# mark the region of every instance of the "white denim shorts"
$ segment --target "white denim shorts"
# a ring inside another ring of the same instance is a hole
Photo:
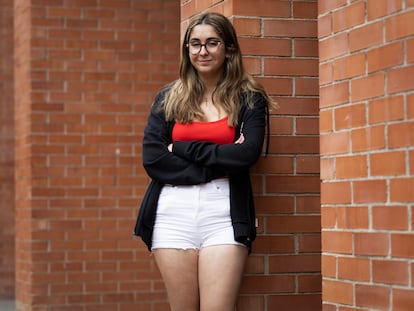
[[[153,233],[152,250],[159,248],[190,249],[200,249],[207,246],[231,244],[238,245],[244,245],[234,240],[234,234],[230,215],[229,182],[227,178],[217,179],[205,184],[190,186],[179,186],[165,185],[162,190],[159,198],[155,224]]]

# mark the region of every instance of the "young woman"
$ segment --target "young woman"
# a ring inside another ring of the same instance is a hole
[[[143,144],[143,165],[152,180],[142,202],[134,233],[141,237],[153,254],[166,287],[172,311],[234,311],[246,259],[256,236],[255,215],[249,169],[261,155],[270,100],[263,89],[243,68],[242,57],[235,30],[227,18],[218,13],[204,13],[192,19],[184,36],[179,79],[161,91],[155,98],[144,133]]]

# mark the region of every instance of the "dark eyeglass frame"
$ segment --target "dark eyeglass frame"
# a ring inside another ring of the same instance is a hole
[[[215,52],[216,52],[216,50],[212,51],[209,51],[208,45],[212,43],[216,44],[217,42],[217,45],[213,47],[210,47],[210,49],[218,49],[223,42],[219,40],[213,39],[209,40],[207,40],[206,43],[202,44],[200,42],[196,42],[188,43],[186,45],[192,55],[196,55],[200,53],[203,47],[205,48],[208,53]],[[196,52],[191,50],[194,49],[194,45],[198,45],[199,47],[198,51]]]

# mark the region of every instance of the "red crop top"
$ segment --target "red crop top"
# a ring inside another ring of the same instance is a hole
[[[226,117],[216,121],[208,122],[202,122],[196,121],[187,124],[181,123],[176,122],[173,128],[172,135],[173,141],[191,141],[195,140],[200,141],[207,141],[212,142],[218,144],[226,144],[233,143],[235,138],[235,128],[228,125],[228,117]]]

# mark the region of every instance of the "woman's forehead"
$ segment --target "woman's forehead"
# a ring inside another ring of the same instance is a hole
[[[201,25],[196,25],[192,30],[190,34],[190,39],[201,39],[216,38],[220,38],[219,34],[216,32],[213,26],[205,24],[199,24]]]

